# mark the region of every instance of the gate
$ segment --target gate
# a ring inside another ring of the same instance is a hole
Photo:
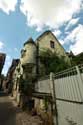
[[[58,122],[54,125],[83,125],[83,65],[79,65],[74,67],[73,67],[66,70],[53,75],[53,76],[51,75],[44,79],[39,80],[37,86],[37,92],[48,93],[52,94],[53,98],[53,100],[56,104],[57,110],[57,120]],[[56,121],[56,116],[54,116],[54,117],[55,123]]]
[[[78,65],[80,66],[76,66],[69,69],[56,74],[55,73],[54,79],[55,89],[56,95],[56,99],[58,114],[58,124],[61,125],[82,125],[83,123],[83,117],[82,119],[83,115],[83,65]]]

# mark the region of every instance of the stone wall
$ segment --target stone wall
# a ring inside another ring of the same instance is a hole
[[[47,106],[46,108],[45,101],[42,97],[42,99],[37,98],[33,98],[35,103],[34,108],[38,116],[39,115],[43,121],[45,125],[53,125],[52,111],[51,107],[51,103],[49,102],[47,102]]]
[[[36,45],[32,39],[29,39],[24,45],[24,46],[21,52],[21,56],[20,61],[22,65],[24,65],[29,64],[27,65],[31,64],[29,65],[34,64],[36,64]]]

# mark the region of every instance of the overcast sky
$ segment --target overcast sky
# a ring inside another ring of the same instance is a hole
[[[23,45],[24,42],[30,37],[31,37],[35,40],[38,36],[46,30],[50,30],[55,34],[57,38],[65,49],[67,50],[65,51],[72,51],[75,55],[81,52],[83,52],[83,0],[0,0],[0,52],[3,52],[7,54],[6,56],[6,60],[3,72],[5,75],[10,65],[13,58],[19,58],[20,56],[20,50],[22,49]]]

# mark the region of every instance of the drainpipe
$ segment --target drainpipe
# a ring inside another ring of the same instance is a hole
[[[38,85],[39,73],[39,43],[37,41],[36,48],[37,48],[36,53],[36,89],[38,89]]]

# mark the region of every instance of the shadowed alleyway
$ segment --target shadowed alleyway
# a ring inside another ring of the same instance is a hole
[[[4,93],[0,92],[0,125],[16,125],[16,114],[19,112],[21,111],[16,107],[14,107],[14,106],[7,95]],[[18,125],[20,125],[19,122]]]
[[[21,109],[14,105],[15,104],[11,102],[13,101],[8,97],[10,96],[8,96],[4,93],[0,92],[0,125],[43,125],[41,124],[42,122],[39,118],[38,116],[34,116],[34,117],[22,111]]]

